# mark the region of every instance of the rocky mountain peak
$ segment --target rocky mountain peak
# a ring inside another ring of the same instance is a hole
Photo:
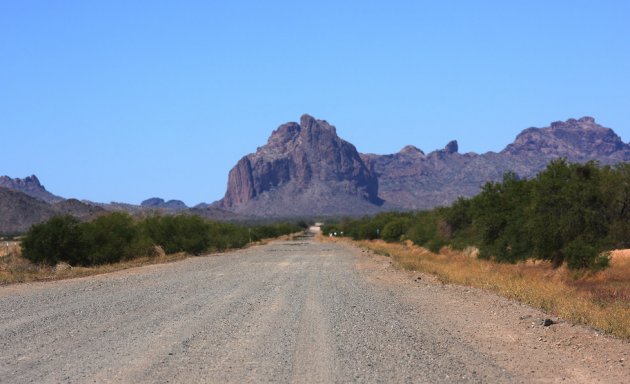
[[[265,147],[258,148],[258,151],[265,149],[269,150],[274,149],[280,151],[284,151],[289,143],[295,141],[301,132],[301,128],[299,124],[292,122],[281,125],[272,132]]]
[[[27,177],[23,179],[24,184],[31,184],[35,186],[42,187],[42,186],[39,180],[36,175],[30,175],[32,176],[27,176]],[[18,178],[17,180],[19,180]]]
[[[304,148],[309,147],[317,147],[332,142],[338,142],[341,140],[336,133],[336,128],[324,120],[319,120],[307,114],[301,116],[300,123],[290,122],[282,125],[272,132],[267,142],[266,146],[258,148],[256,155],[271,156],[282,156],[282,154],[293,151],[299,146]]]
[[[417,156],[424,157],[425,153],[421,150],[415,146],[411,145],[406,145],[408,146],[403,147],[399,152],[400,155],[413,156]]]
[[[550,123],[550,127],[556,129],[573,129],[577,130],[586,129],[594,127],[602,127],[598,125],[593,117],[585,116],[578,119],[571,118],[565,121],[558,121]]]
[[[559,157],[567,157],[576,161],[590,157],[607,156],[619,157],[619,159],[626,156],[626,152],[630,153],[630,149],[612,129],[604,127],[596,123],[594,118],[587,116],[578,119],[569,119],[565,121],[558,121],[551,123],[549,127],[539,128],[532,127],[521,132],[512,144],[508,145],[502,152],[513,155],[540,154],[553,154]]]
[[[322,132],[326,132],[336,136],[337,135],[335,127],[331,125],[325,120],[319,120],[307,114],[303,114],[300,119],[300,126],[305,130],[316,131],[317,134],[321,134]]]
[[[0,176],[0,185],[4,187],[9,188],[14,187],[11,189],[24,188],[43,188],[39,180],[36,175],[32,175],[24,178],[23,179],[19,178],[11,178],[7,176]]]
[[[371,204],[381,203],[378,197],[378,181],[370,169],[363,161],[355,147],[338,136],[335,127],[326,122],[305,114],[301,116],[299,124],[294,122],[283,124],[274,131],[265,146],[258,148],[256,152],[243,157],[229,173],[227,193],[219,205],[237,210],[243,206],[262,205],[249,210],[263,209],[261,199],[277,199],[279,213],[290,214],[287,204],[296,193],[302,195],[317,191],[321,205],[310,207],[314,213],[330,213],[334,205],[330,202],[339,200],[335,195],[349,195]],[[263,204],[272,204],[268,200]]]
[[[23,193],[40,200],[47,202],[57,202],[64,199],[49,192],[48,192],[35,175],[31,175],[24,178],[13,178],[6,176],[0,176],[0,187],[6,188]]]
[[[583,123],[595,123],[595,119],[593,117],[587,116],[585,116],[579,119],[578,118],[578,122]]]

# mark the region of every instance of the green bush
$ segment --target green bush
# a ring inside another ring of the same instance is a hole
[[[82,225],[84,243],[87,249],[86,258],[76,264],[92,265],[118,262],[136,257],[148,255],[151,244],[149,240],[143,237],[137,225],[129,214],[120,212],[116,212],[111,214],[99,217],[93,221]]]
[[[428,211],[426,212],[420,212],[416,214],[411,225],[408,230],[406,236],[408,238],[416,245],[423,246],[433,239],[438,237],[438,219],[436,211]]]
[[[212,250],[223,250],[242,247],[252,241],[298,232],[304,229],[297,224],[279,223],[248,228],[234,224],[207,221],[197,216],[186,215],[170,216],[152,216],[138,222],[128,214],[119,212],[101,216],[89,223],[79,223],[75,218],[68,216],[55,217],[46,222],[33,226],[22,241],[24,256],[33,262],[53,265],[61,261],[74,265],[82,265],[86,266],[117,262],[151,254],[155,245],[161,246],[166,253],[184,252],[195,255]]]
[[[567,267],[571,269],[587,269],[599,270],[609,266],[609,257],[607,253],[600,254],[596,247],[588,243],[581,239],[576,239],[571,242],[563,249],[563,253],[566,257]]]
[[[385,224],[381,232],[381,237],[384,241],[391,242],[395,242],[400,241],[407,231],[410,225],[410,218],[405,218],[400,217],[392,220]]]
[[[299,221],[298,223],[294,224],[286,222],[282,222],[274,224],[263,225],[255,226],[252,228],[248,228],[251,235],[252,241],[258,241],[267,238],[272,238],[290,234],[295,233],[302,232],[306,229],[303,225],[309,225],[303,221]]]
[[[44,223],[33,225],[25,236],[22,241],[22,253],[25,258],[35,263],[40,263],[50,265],[54,265],[61,261],[73,264],[79,264],[85,257],[86,248],[83,238],[81,229],[78,220],[70,216],[60,216],[52,218]]]
[[[208,250],[211,244],[211,239],[210,226],[208,222],[197,216],[183,215],[175,216],[155,216],[145,219],[141,224],[143,231],[146,235],[153,243],[162,247],[166,253],[186,252],[191,254],[196,255]]]
[[[249,232],[247,228],[228,223],[214,222],[210,224],[211,249],[219,251],[235,248],[239,248],[245,246],[249,241]]]

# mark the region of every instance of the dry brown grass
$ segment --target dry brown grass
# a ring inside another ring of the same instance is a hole
[[[28,260],[22,257],[18,245],[13,251],[0,257],[0,286],[16,283],[58,280],[102,274],[145,265],[166,263],[184,259],[189,256],[183,253],[167,255],[157,246],[153,257],[143,257],[118,263],[89,267],[72,267],[62,263],[54,267],[34,264]]]
[[[4,241],[0,241],[0,258],[14,253],[19,252],[20,248],[19,242],[15,241],[6,241],[2,240]]]
[[[388,254],[404,268],[434,274],[444,283],[453,283],[467,285],[495,292],[541,309],[550,314],[559,316],[574,323],[589,325],[616,336],[630,339],[630,251],[613,251],[610,268],[597,273],[578,273],[570,271],[565,268],[553,269],[549,262],[530,262],[515,264],[500,264],[474,258],[474,250],[458,251],[444,248],[437,254],[411,244],[392,244],[379,241],[360,241],[354,243],[382,254]]]

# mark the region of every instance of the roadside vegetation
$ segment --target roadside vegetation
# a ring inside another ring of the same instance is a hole
[[[480,194],[470,199],[462,198],[449,207],[442,207],[429,211],[410,213],[386,213],[357,220],[347,220],[325,226],[324,233],[342,233],[356,240],[374,239],[379,238],[388,242],[411,241],[436,253],[445,245],[461,250],[472,245],[479,249],[479,258],[502,262],[514,263],[527,260],[549,260],[555,268],[565,264],[570,269],[596,271],[607,267],[609,259],[608,251],[630,247],[630,164],[623,164],[616,167],[600,167],[594,162],[583,164],[569,164],[563,160],[553,162],[535,178],[530,180],[520,179],[512,174],[506,174],[502,182],[487,183]]]
[[[112,271],[138,265],[178,260],[187,256],[242,248],[251,243],[303,231],[305,224],[281,223],[248,226],[229,223],[207,221],[194,215],[152,216],[137,220],[127,213],[117,212],[102,216],[90,222],[83,223],[70,216],[58,216],[40,224],[35,225],[25,234],[20,243],[12,242],[10,248],[5,244],[6,251],[0,255],[0,284],[71,277]]]
[[[350,237],[360,244],[381,254],[390,255],[405,268],[436,274],[442,281],[470,285],[498,292],[578,323],[588,324],[618,336],[630,338],[630,256],[618,249],[630,249],[630,164],[623,164],[613,167],[599,167],[596,163],[572,164],[559,160],[552,163],[535,178],[526,181],[507,173],[502,182],[486,184],[479,195],[469,199],[461,199],[449,207],[441,207],[430,211],[410,213],[387,213],[356,220],[345,220],[323,226],[323,234]]]

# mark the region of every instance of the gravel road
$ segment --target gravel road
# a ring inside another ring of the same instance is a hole
[[[305,239],[276,242],[226,254],[194,258],[170,264],[148,266],[94,277],[54,282],[15,285],[0,288],[0,383],[163,382],[232,382],[325,382],[433,383],[440,382],[623,382],[630,377],[628,342],[605,337],[592,330],[561,322],[548,328],[537,323],[544,315],[526,306],[477,290],[441,284],[427,275],[399,271],[388,258],[367,253],[348,246]]]

